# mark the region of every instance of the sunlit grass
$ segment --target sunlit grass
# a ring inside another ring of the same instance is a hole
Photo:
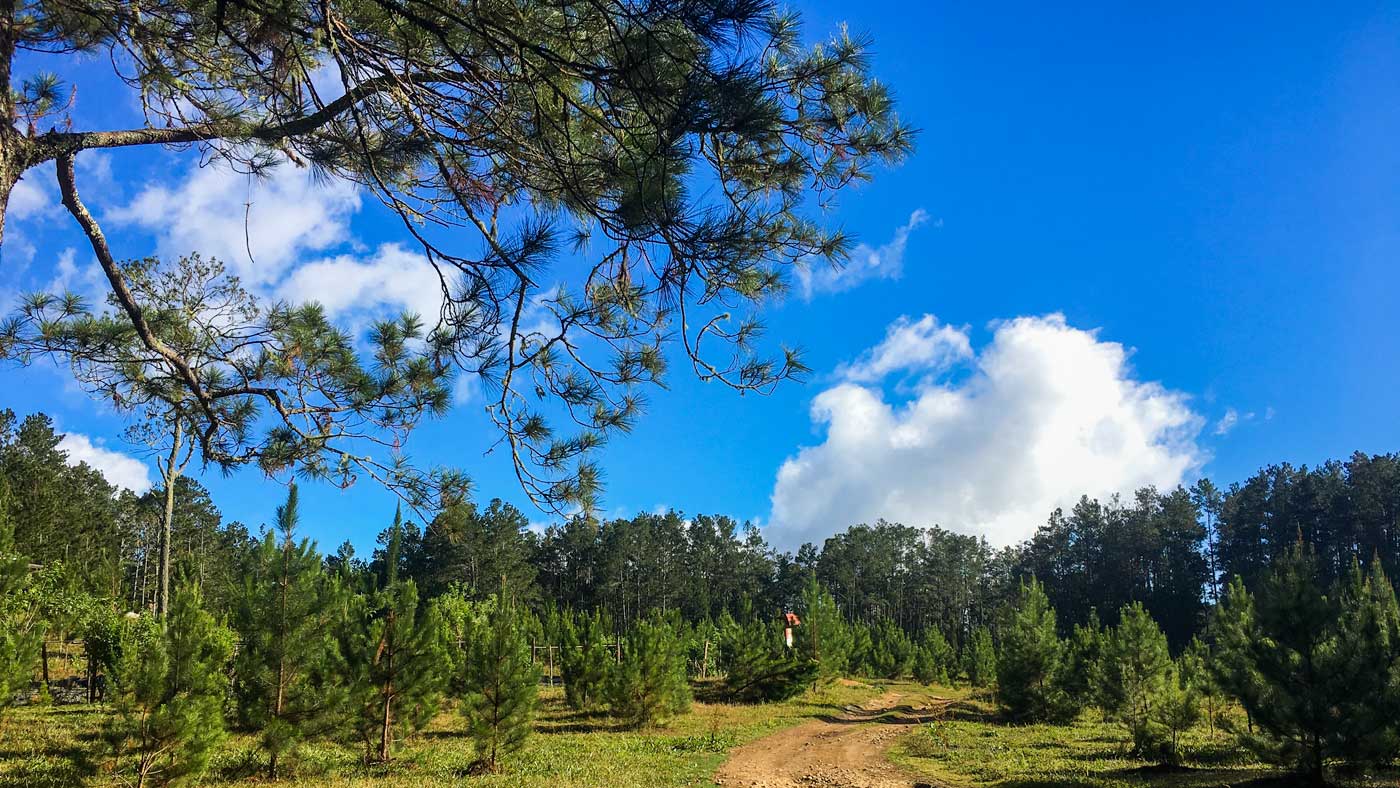
[[[1139,788],[1146,786],[1192,787],[1289,785],[1296,782],[1287,774],[1250,758],[1227,733],[1203,724],[1185,734],[1181,742],[1182,766],[1167,767],[1133,757],[1125,729],[1093,712],[1085,713],[1074,725],[1010,724],[999,719],[994,705],[985,697],[970,696],[966,691],[949,691],[945,694],[957,699],[940,718],[912,728],[892,749],[889,757],[937,785],[958,788],[993,786],[1000,788]],[[1395,786],[1395,775],[1344,775],[1337,778],[1339,785]]]
[[[576,786],[678,786],[710,785],[710,776],[732,748],[776,730],[874,697],[883,690],[877,686],[834,686],[781,704],[737,705],[719,702],[695,702],[690,712],[657,729],[627,732],[606,715],[577,713],[565,706],[561,689],[542,689],[540,718],[524,750],[508,762],[504,774],[471,778],[469,785],[565,788]],[[358,747],[322,742],[303,747],[285,777],[273,783],[260,775],[262,760],[251,735],[233,733],[222,747],[204,784],[214,785],[381,786],[461,786],[475,755],[459,715],[451,708],[444,710],[425,731],[406,742],[391,764],[366,766]],[[25,707],[10,711],[0,723],[0,788],[63,786],[114,786],[127,784],[102,746],[100,731],[106,711],[94,706]]]

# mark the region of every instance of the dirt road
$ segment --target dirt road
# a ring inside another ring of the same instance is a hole
[[[849,707],[840,713],[778,732],[737,749],[716,775],[716,783],[727,788],[910,788],[921,783],[887,761],[885,752],[897,737],[908,730],[908,726],[922,722],[947,700],[890,692],[859,707]]]

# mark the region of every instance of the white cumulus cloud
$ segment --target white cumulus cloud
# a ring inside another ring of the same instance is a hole
[[[997,322],[990,344],[973,353],[967,331],[940,326],[933,317],[896,321],[881,344],[844,369],[843,379],[814,398],[812,420],[826,428],[824,442],[801,449],[781,465],[771,499],[770,538],[785,547],[822,539],[853,524],[883,518],[912,525],[940,525],[1003,545],[1027,538],[1057,506],[1069,506],[1083,494],[1102,497],[1148,485],[1168,487],[1183,481],[1207,459],[1194,441],[1205,423],[1189,406],[1187,395],[1135,378],[1125,347],[1068,325],[1061,314]],[[907,399],[888,396],[878,382],[886,373],[922,371],[928,376]],[[936,375],[962,359],[969,373],[940,384]]]
[[[842,365],[837,369],[837,375],[854,382],[876,382],[895,372],[904,371],[937,372],[955,363],[970,358],[973,354],[966,330],[941,324],[934,315],[925,315],[916,322],[903,315],[888,327],[885,339],[878,345],[866,351],[853,363]]]
[[[296,268],[278,288],[279,295],[292,302],[317,301],[335,318],[366,309],[375,309],[377,314],[383,315],[382,307],[405,308],[418,314],[430,325],[436,322],[443,301],[441,280],[437,272],[424,255],[408,251],[396,244],[385,244],[369,257],[343,255],[311,262]]]
[[[43,179],[43,172],[35,171],[17,181],[12,189],[7,208],[7,217],[19,220],[46,216],[56,213],[60,204],[56,194]]]
[[[896,230],[889,242],[877,248],[861,243],[853,249],[849,259],[840,265],[832,265],[825,261],[812,261],[797,267],[795,272],[803,298],[809,300],[817,293],[846,291],[870,279],[898,279],[902,275],[904,254],[910,234],[929,219],[927,212],[918,208],[910,216],[907,222]]]
[[[305,254],[328,250],[350,240],[349,219],[360,208],[360,196],[354,185],[339,179],[317,179],[307,171],[287,164],[274,169],[266,178],[250,178],[218,163],[194,169],[183,179],[172,184],[152,184],[138,193],[131,202],[108,213],[104,218],[118,224],[141,227],[157,237],[157,252],[166,257],[196,252],[220,260],[247,283],[256,286],[276,282]]]
[[[118,451],[112,450],[96,444],[88,436],[77,433],[66,433],[57,446],[66,453],[69,464],[74,465],[85,463],[100,472],[110,484],[142,493],[151,488],[149,468],[140,460]]]
[[[146,229],[155,236],[157,253],[167,257],[196,252],[219,259],[256,293],[298,302],[318,300],[332,317],[363,324],[367,317],[383,317],[387,310],[407,309],[418,313],[431,324],[437,319],[443,299],[440,276],[425,256],[395,244],[384,244],[371,251],[357,244],[351,224],[361,205],[361,194],[354,185],[342,180],[318,179],[291,164],[276,168],[265,178],[250,178],[218,163],[192,169],[169,181],[149,185],[104,218],[116,224]]]

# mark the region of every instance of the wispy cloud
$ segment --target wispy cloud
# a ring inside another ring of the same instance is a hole
[[[809,300],[818,293],[833,293],[848,290],[866,281],[874,279],[897,279],[902,276],[904,256],[910,233],[930,220],[926,210],[917,209],[910,216],[907,222],[898,228],[888,242],[877,248],[863,243],[858,245],[844,264],[834,265],[822,260],[811,260],[796,269],[796,275],[803,298]]]

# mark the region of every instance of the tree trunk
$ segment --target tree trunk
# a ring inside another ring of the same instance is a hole
[[[392,721],[391,705],[392,701],[392,690],[385,692],[383,711],[381,738],[379,756],[381,762],[386,763],[390,760],[390,752]]]
[[[11,88],[12,64],[16,49],[16,35],[15,14],[18,3],[14,0],[0,0],[0,264],[4,263],[3,254],[4,227],[10,195],[14,186],[25,168],[23,148],[25,141],[14,125],[18,119],[15,115],[14,95]]]
[[[384,699],[380,748],[380,761],[386,763],[390,761],[392,737],[392,701],[394,693],[394,660],[396,643],[389,642],[386,655],[387,663],[385,673],[387,678],[384,690]],[[385,631],[387,637],[393,638],[394,614],[392,608],[388,613]]]
[[[160,581],[157,608],[158,616],[163,617],[167,614],[169,604],[170,560],[176,483],[179,477],[178,456],[182,438],[182,422],[177,414],[173,430],[173,442],[166,466],[165,479],[165,502],[160,551],[159,571]]]
[[[288,596],[289,592],[290,552],[292,546],[290,529],[285,536],[283,548],[277,625],[278,649],[277,688],[272,717],[277,720],[282,719],[287,678],[286,659],[287,637],[286,629]],[[277,777],[277,751],[273,750],[270,758],[269,775],[274,781]]]

